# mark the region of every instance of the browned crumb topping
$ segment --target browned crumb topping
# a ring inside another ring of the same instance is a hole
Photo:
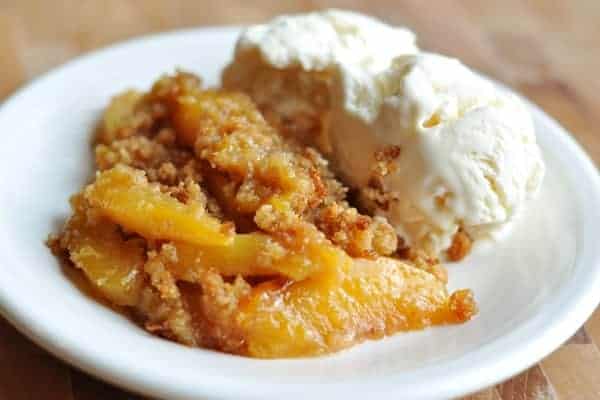
[[[397,244],[397,237],[395,231],[384,219],[377,217],[372,219],[361,214],[354,208],[340,206],[340,203],[333,203],[328,206],[320,209],[316,219],[316,224],[326,235],[334,243],[342,247],[351,255],[357,257],[373,257],[379,255],[387,255],[391,254],[396,250]]]
[[[401,148],[396,145],[389,145],[383,149],[379,150],[374,154],[375,164],[372,170],[372,175],[378,177],[384,177],[395,170],[396,168],[395,162],[401,154]]]
[[[379,210],[384,212],[389,210],[391,204],[400,199],[400,193],[386,189],[384,183],[384,178],[397,169],[396,160],[401,156],[401,150],[400,146],[390,145],[377,151],[373,156],[374,160],[367,185],[358,191],[358,201],[362,209],[371,214],[375,213]]]
[[[460,321],[465,321],[470,319],[477,314],[478,308],[474,299],[473,292],[468,289],[463,289],[455,291],[450,297],[450,308]]]
[[[447,252],[448,259],[451,261],[461,261],[464,257],[470,253],[472,246],[472,240],[466,232],[462,230],[457,231],[453,238],[451,245],[448,249]]]
[[[168,264],[176,254],[165,249],[159,253],[155,251],[149,251],[147,260],[144,266],[144,270],[149,278],[150,285],[156,289],[162,302],[161,307],[165,309],[166,316],[161,323],[153,322],[151,325],[156,332],[160,331],[162,335],[172,335],[174,339],[184,344],[192,346],[198,345],[195,332],[192,323],[192,319],[182,299],[176,280],[168,268]]]
[[[328,146],[326,133],[329,124],[328,117],[331,104],[330,95],[334,77],[330,71],[310,72],[305,71],[300,68],[281,70],[274,68],[262,66],[258,66],[251,71],[252,77],[247,76],[234,62],[225,70],[222,79],[225,89],[241,91],[247,93],[257,105],[266,120],[280,132],[283,136],[297,140],[302,143],[326,150]]]
[[[432,274],[442,281],[447,283],[448,279],[447,269],[441,264],[438,258],[431,255],[422,250],[418,250],[408,247],[399,250],[398,255],[403,259],[409,260],[416,267],[424,270]]]
[[[213,271],[208,271],[202,278],[200,287],[196,286],[188,286],[185,297],[191,308],[195,309],[197,313],[198,329],[204,337],[204,346],[219,349],[227,352],[240,354],[245,352],[244,346],[245,342],[244,335],[237,323],[236,319],[240,304],[240,300],[248,296],[251,292],[251,287],[243,278],[238,277],[231,283],[226,283],[220,275]]]

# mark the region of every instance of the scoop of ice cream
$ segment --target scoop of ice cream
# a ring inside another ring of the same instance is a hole
[[[414,34],[407,29],[390,26],[370,17],[357,13],[332,9],[324,11],[304,14],[279,16],[265,24],[251,26],[242,33],[236,47],[236,56],[241,56],[245,53],[254,52],[261,57],[264,63],[279,69],[297,66],[306,71],[320,71],[331,68],[338,64],[355,64],[373,70],[380,70],[387,67],[394,56],[416,51]]]
[[[337,168],[350,185],[360,190],[362,199],[371,205],[377,213],[387,217],[407,243],[435,254],[449,247],[456,232],[461,228],[473,239],[494,236],[508,227],[525,204],[538,190],[544,174],[544,165],[536,140],[532,120],[523,103],[514,96],[503,92],[456,60],[433,54],[421,53],[398,57],[388,69],[368,79],[357,81],[354,73],[342,72],[334,97],[329,136],[331,155]]]
[[[404,28],[390,26],[370,17],[348,11],[328,10],[304,14],[280,16],[266,23],[249,27],[240,36],[237,43],[233,62],[224,70],[222,81],[225,88],[245,91],[253,98],[267,119],[285,135],[293,136],[305,142],[314,143],[326,130],[331,91],[341,68],[345,67],[357,75],[352,81],[364,80],[363,75],[372,75],[387,68],[396,56],[416,52],[415,37],[412,32]]]

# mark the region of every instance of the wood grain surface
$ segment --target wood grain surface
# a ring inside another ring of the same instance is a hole
[[[596,162],[600,161],[600,142],[597,128],[600,124],[600,14],[600,0],[551,1],[547,0],[442,0],[433,2],[418,0],[279,1],[222,0],[218,1],[152,0],[0,0],[0,100],[37,75],[83,52],[137,35],[186,27],[221,24],[242,24],[260,21],[279,13],[304,11],[328,7],[349,8],[372,14],[391,23],[407,25],[418,33],[420,47],[461,58],[468,64],[520,91],[557,119],[572,132]],[[600,310],[596,312],[570,341],[537,365],[506,382],[465,398],[472,400],[600,400],[600,353],[596,344],[600,344]],[[78,400],[139,398],[93,379],[55,359],[20,335],[6,322],[0,319],[0,399],[67,399]]]

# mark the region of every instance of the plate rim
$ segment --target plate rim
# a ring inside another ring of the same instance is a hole
[[[478,365],[455,372],[449,372],[434,385],[429,384],[422,388],[412,385],[413,398],[430,398],[438,396],[456,396],[468,394],[509,378],[536,363],[554,350],[574,333],[592,313],[600,302],[600,250],[591,249],[591,260],[582,260],[580,256],[582,250],[578,248],[576,264],[589,262],[591,273],[578,280],[573,276],[569,286],[564,286],[562,292],[573,292],[566,289],[574,286],[581,290],[580,294],[564,300],[569,306],[542,322],[540,314],[521,324],[515,331],[467,354],[476,354],[482,360],[487,360],[484,369]],[[235,382],[227,381],[228,385],[206,382],[201,392],[169,387],[153,377],[142,376],[134,371],[122,372],[118,366],[111,364],[109,355],[103,359],[75,349],[82,346],[67,345],[52,334],[51,328],[32,320],[24,308],[11,299],[10,291],[0,285],[0,313],[23,334],[61,360],[98,378],[137,393],[172,398],[188,398],[192,396],[204,396],[226,399],[242,395],[259,398],[281,394],[307,393],[308,388],[303,384],[294,383],[270,384],[268,389],[258,381],[253,383],[254,393],[249,393],[248,381]],[[136,37],[85,53],[60,66],[49,71],[22,86],[0,105],[0,117],[17,107],[30,93],[64,72],[97,58],[110,57],[110,53],[124,48],[142,46],[149,42],[182,35],[231,34],[240,30],[239,26],[227,25],[176,30]],[[565,147],[565,151],[575,160],[582,176],[591,185],[579,189],[585,207],[591,199],[600,202],[600,177],[596,166],[573,136],[555,120],[529,100],[523,99],[535,118],[555,133]],[[382,377],[370,378],[360,382],[344,383],[343,391],[357,397],[372,392],[373,386],[377,384],[378,393],[389,394],[396,392],[398,388],[394,383],[394,375],[390,374]],[[542,324],[547,329],[536,338],[530,337],[527,343],[506,350],[504,355],[496,355],[504,342],[514,342],[519,333],[536,324]],[[339,394],[340,385],[328,384],[312,384],[318,389],[321,396]],[[461,356],[451,362],[459,362],[466,357]],[[582,288],[574,284],[582,281]],[[583,221],[582,226],[591,225]],[[582,268],[574,268],[581,273]]]

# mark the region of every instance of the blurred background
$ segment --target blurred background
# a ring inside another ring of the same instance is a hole
[[[333,7],[357,10],[380,18],[389,23],[408,26],[417,33],[420,47],[460,58],[467,64],[513,87],[538,104],[572,132],[596,162],[600,162],[600,146],[598,127],[600,123],[600,80],[597,75],[600,70],[600,0],[551,1],[547,0],[439,0],[434,2],[419,0],[358,0],[336,1],[220,0],[216,1],[152,0],[0,0],[0,102],[20,86],[44,72],[82,53],[136,36],[168,30],[226,24],[248,24],[262,21],[278,14]],[[543,362],[508,382],[470,397],[479,400],[600,399],[600,353],[593,342],[600,344],[600,312],[597,311],[583,329],[569,342]],[[69,368],[29,342],[0,318],[0,399],[108,399],[133,397]]]

